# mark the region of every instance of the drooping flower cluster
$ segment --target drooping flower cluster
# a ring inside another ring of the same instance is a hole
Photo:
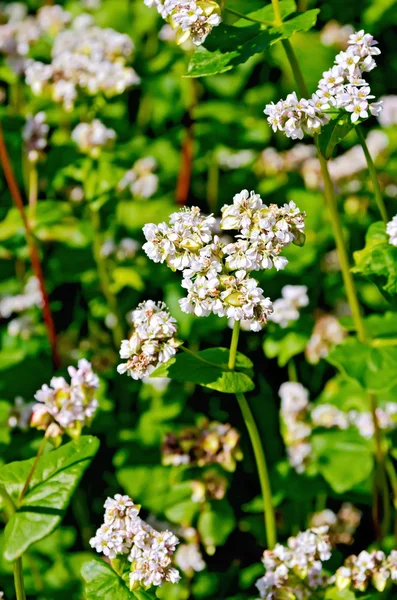
[[[252,331],[260,331],[272,311],[272,302],[263,295],[263,291],[250,273],[257,270],[273,268],[284,269],[288,261],[280,255],[284,248],[293,242],[300,243],[303,235],[305,214],[300,211],[293,202],[280,207],[276,205],[264,205],[259,195],[244,190],[233,198],[233,205],[225,205],[222,210],[222,218],[220,224],[222,230],[235,230],[239,232],[234,241],[226,243],[213,233],[216,222],[213,216],[203,216],[197,207],[185,209],[171,215],[169,225],[165,223],[146,225],[143,229],[147,242],[142,248],[154,262],[164,262],[173,269],[183,271],[182,287],[187,290],[187,297],[180,300],[181,309],[187,313],[193,313],[197,316],[207,316],[212,313],[219,316],[225,316],[236,321],[247,321]]]
[[[280,386],[279,395],[281,400],[280,415],[282,428],[281,429],[286,448],[289,461],[292,467],[299,473],[304,471],[309,460],[312,450],[312,446],[310,442],[310,438],[312,430],[309,419],[309,401],[308,390],[301,384],[297,382],[285,382]]]
[[[388,557],[384,552],[379,550],[375,550],[368,552],[364,550],[357,556],[353,555],[347,558],[343,566],[336,571],[335,578],[336,586],[341,590],[351,588],[362,592],[366,591],[371,583],[379,592],[383,592],[389,580],[397,585],[397,551],[393,549]]]
[[[120,358],[127,359],[127,363],[122,363],[117,367],[117,371],[122,374],[127,372],[133,379],[141,379],[149,374],[160,364],[166,361],[176,354],[177,349],[182,343],[174,337],[177,332],[176,321],[169,313],[165,304],[161,302],[155,303],[152,299],[139,304],[137,308],[130,314],[133,327],[133,332],[130,338],[122,341],[120,351]]]
[[[389,237],[389,243],[393,246],[397,246],[397,215],[395,215],[392,219],[392,220],[388,222],[386,228],[386,232]]]
[[[23,130],[22,136],[24,144],[24,151],[27,153],[28,159],[31,163],[35,163],[43,156],[43,152],[47,145],[47,139],[49,131],[49,125],[45,122],[46,116],[44,112],[40,112],[35,115],[28,118],[24,127]]]
[[[50,64],[29,59],[25,61],[26,82],[31,88],[34,94],[40,96],[44,95],[49,96],[56,102],[62,103],[66,111],[72,110],[78,95],[82,92],[91,96],[102,92],[107,98],[120,94],[133,85],[139,84],[140,80],[134,70],[125,64],[130,60],[134,47],[132,42],[128,35],[119,33],[110,28],[101,28],[93,24],[91,15],[83,14],[74,19],[70,28],[59,31],[52,48],[52,59]]]
[[[223,424],[215,421],[211,422],[205,420],[198,425],[184,428],[178,433],[170,432],[166,435],[162,445],[162,461],[164,465],[171,465],[175,466],[182,465],[197,466],[201,467],[214,464],[218,464],[228,471],[235,471],[236,461],[241,460],[242,454],[239,445],[240,436],[237,430],[228,424]]]
[[[305,350],[306,357],[309,363],[316,364],[322,359],[326,357],[334,346],[342,343],[347,334],[338,321],[333,315],[322,315],[317,319],[311,336]]]
[[[330,543],[334,546],[339,544],[350,545],[354,542],[354,535],[361,521],[362,513],[350,503],[343,503],[337,514],[330,509],[325,509],[319,512],[312,514],[309,520],[309,524],[311,528],[327,526]]]
[[[13,296],[8,296],[0,297],[0,318],[9,318],[14,313],[20,313],[34,306],[41,307],[43,300],[39,283],[36,277],[31,276],[28,280],[24,288],[23,293]]]
[[[265,575],[257,581],[256,585],[259,591],[261,599],[272,600],[280,600],[284,598],[298,598],[302,600],[313,598],[316,591],[326,587],[328,583],[328,578],[323,569],[322,563],[331,557],[331,546],[327,533],[328,527],[321,527],[308,530],[300,533],[295,537],[290,537],[286,547],[278,543],[273,550],[265,550],[262,560],[265,568]]]
[[[144,0],[144,3],[149,7],[155,6],[161,17],[167,21],[176,32],[176,38],[177,44],[182,44],[190,38],[195,46],[203,44],[206,38],[213,28],[221,23],[221,13],[220,6],[213,0]]]
[[[146,199],[149,198],[155,194],[158,188],[159,177],[154,172],[157,167],[157,161],[152,157],[149,156],[136,161],[131,169],[126,172],[118,185],[118,189],[123,192],[127,187],[134,197]]]
[[[90,424],[98,406],[98,402],[94,395],[99,386],[99,379],[93,372],[90,363],[85,359],[79,359],[77,369],[70,365],[68,372],[71,379],[70,384],[62,377],[53,377],[50,382],[50,386],[44,384],[40,390],[34,396],[37,402],[32,409],[31,426],[46,431],[46,437],[57,438],[65,432],[73,438],[79,436],[83,427]]]
[[[333,67],[324,73],[318,85],[317,91],[313,94],[311,99],[298,99],[295,92],[289,94],[285,100],[267,105],[264,112],[268,117],[268,121],[274,131],[283,131],[287,137],[294,139],[302,139],[305,133],[313,135],[320,133],[321,129],[331,119],[326,111],[349,112],[353,123],[359,120],[368,118],[370,114],[378,116],[382,108],[381,102],[370,102],[374,97],[369,86],[363,77],[365,73],[371,71],[376,65],[374,56],[379,55],[380,51],[372,35],[368,34],[362,30],[349,36],[348,49],[339,53],[335,58],[335,63]]]
[[[133,503],[132,499],[125,495],[116,494],[114,498],[108,498],[104,504],[105,510],[104,523],[97,531],[95,536],[90,540],[90,544],[98,553],[102,553],[110,559],[125,557],[125,567],[129,567],[129,581],[131,590],[141,587],[146,588],[153,586],[160,586],[165,582],[177,583],[180,578],[178,571],[172,567],[172,557],[179,542],[178,538],[169,531],[159,532],[139,517],[140,506]]]
[[[95,119],[90,123],[79,123],[72,132],[72,138],[77,145],[80,151],[89,155],[94,158],[98,157],[103,149],[111,148],[116,137],[116,133],[113,129],[107,128],[99,119]]]
[[[288,324],[299,319],[300,314],[298,309],[307,306],[309,303],[309,299],[307,295],[307,287],[302,285],[287,285],[282,288],[281,295],[282,297],[273,302],[273,313],[269,316],[269,320],[278,324],[283,328],[287,327]]]

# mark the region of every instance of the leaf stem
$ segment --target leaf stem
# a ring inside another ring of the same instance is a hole
[[[253,415],[247,399],[243,393],[236,393],[236,397],[239,404],[242,415],[249,434],[255,457],[263,499],[264,507],[264,517],[266,530],[267,542],[269,548],[273,548],[277,541],[277,537],[275,516],[272,501],[272,495],[266,459],[260,435]],[[240,328],[240,322],[235,320],[230,348],[229,361],[229,368],[233,370],[236,362],[237,350]]]
[[[26,216],[24,204],[22,198],[9,158],[5,142],[2,128],[0,123],[0,161],[2,165],[5,177],[14,203],[20,214],[25,231],[25,237],[28,248],[33,271],[39,283],[41,293],[43,301],[42,314],[47,329],[47,333],[51,348],[53,364],[56,369],[60,366],[60,360],[58,352],[57,343],[56,332],[54,324],[42,268],[35,240],[28,220]]]
[[[18,499],[18,505],[20,505],[27,491],[35,471],[38,465],[39,460],[44,451],[47,440],[44,434],[39,447],[39,448],[32,466]]]
[[[357,125],[355,128],[356,133],[363,150],[367,163],[368,169],[372,183],[376,202],[382,219],[386,224],[388,221],[388,216],[379,182],[378,179],[376,169],[371,155],[368,148],[361,126]]]
[[[20,556],[13,564],[14,579],[14,583],[16,594],[16,600],[26,600],[25,587],[24,588],[23,571],[22,559]],[[16,505],[4,486],[5,485],[0,484],[0,495],[3,499],[5,510],[7,516],[7,520],[10,519],[16,510]]]
[[[16,506],[12,498],[8,493],[4,485],[0,483],[0,496],[2,497],[4,504],[5,513],[6,513],[8,519],[13,515],[16,510]]]

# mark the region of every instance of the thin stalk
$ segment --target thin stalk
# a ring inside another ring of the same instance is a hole
[[[42,268],[35,240],[28,220],[25,211],[24,203],[11,165],[6,146],[0,122],[0,160],[9,189],[14,203],[20,214],[25,231],[25,237],[29,252],[31,265],[34,273],[39,283],[41,293],[43,301],[42,312],[47,331],[48,338],[50,343],[53,363],[55,368],[60,367],[60,362],[57,345],[56,332],[50,306],[48,293],[46,287]]]
[[[182,142],[180,160],[180,167],[176,186],[175,195],[177,204],[183,206],[187,203],[189,195],[193,168],[194,150],[194,127],[195,123],[193,113],[198,101],[198,91],[194,81],[190,79],[190,97],[187,104],[186,111],[183,122],[184,124],[184,137]]]
[[[372,157],[370,153],[361,127],[356,125],[355,130],[358,138],[363,150],[366,160],[369,172],[373,187],[375,198],[379,211],[384,222],[387,223],[388,221],[388,216],[383,197],[377,176],[376,168],[373,161]]]
[[[93,248],[94,258],[97,265],[100,286],[109,308],[115,317],[116,321],[115,327],[112,328],[113,340],[115,348],[118,349],[124,336],[123,330],[121,324],[121,319],[118,308],[117,299],[113,293],[105,259],[102,255],[102,237],[100,219],[98,211],[89,206],[89,211],[94,232]]]
[[[260,435],[253,415],[247,399],[243,393],[237,393],[236,397],[240,407],[246,427],[248,431],[253,449],[257,467],[264,505],[264,516],[267,540],[268,547],[273,548],[277,541],[277,537],[275,516],[272,501],[272,495],[266,459]],[[229,360],[229,369],[234,370],[236,361],[238,343],[240,328],[240,322],[236,321],[234,325],[230,349]]]
[[[35,221],[38,196],[38,173],[37,168],[35,163],[29,162],[28,191],[28,221],[31,227],[33,227]]]
[[[272,0],[272,4],[275,18],[275,22],[276,26],[281,26],[282,24],[282,20],[281,11],[279,3],[279,0]]]
[[[14,579],[14,583],[16,594],[16,600],[26,600],[25,587],[24,588],[23,571],[22,559],[20,556],[13,564]],[[0,484],[0,495],[3,499],[7,521],[14,514],[16,510],[16,506],[13,500],[6,490],[4,486]]]
[[[291,358],[288,362],[287,366],[288,372],[288,377],[290,382],[296,382],[298,381],[297,372],[295,361]]]
[[[47,440],[44,435],[42,439],[37,453],[31,469],[26,480],[23,488],[18,499],[18,504],[20,505],[28,489],[30,483],[37,467],[40,458],[45,448]]]
[[[397,338],[377,338],[379,339],[374,339],[369,342],[370,346],[375,347],[373,348],[392,346],[396,346],[397,344]]]

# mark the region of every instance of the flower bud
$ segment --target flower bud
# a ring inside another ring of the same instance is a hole
[[[179,244],[180,247],[186,250],[188,250],[192,252],[196,252],[197,251],[202,247],[202,243],[198,241],[191,238],[187,239],[185,239],[181,242]]]
[[[234,292],[230,294],[223,300],[227,303],[232,306],[237,307],[241,307],[243,304],[243,298],[241,293],[239,292]]]
[[[294,232],[294,237],[293,244],[299,247],[303,247],[305,243],[306,239],[306,236],[302,231],[296,230]]]

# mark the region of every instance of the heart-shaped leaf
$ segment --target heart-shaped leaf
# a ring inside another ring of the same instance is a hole
[[[383,222],[376,222],[371,225],[368,230],[366,236],[366,243],[364,249],[354,252],[355,265],[353,272],[358,273],[372,280],[388,298],[397,294],[397,248],[390,244]]]
[[[84,564],[81,570],[82,576],[85,582],[85,600],[154,600],[155,596],[153,592],[142,590],[131,592],[128,588],[125,583],[111,567],[103,561],[97,560],[93,560]]]

